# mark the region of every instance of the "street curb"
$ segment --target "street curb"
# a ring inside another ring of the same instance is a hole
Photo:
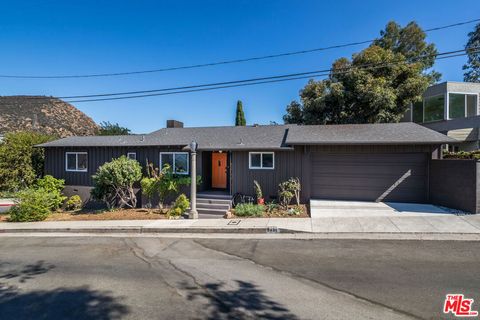
[[[168,233],[200,233],[204,234],[208,233],[213,234],[213,233],[230,234],[234,233],[239,234],[268,234],[266,233],[274,234],[279,233],[286,234],[309,233],[309,232],[280,228],[273,230],[266,228],[191,228],[175,228],[133,227],[103,228],[57,228],[31,229],[27,228],[21,229],[0,229],[0,234],[11,233],[97,233],[101,234],[110,233],[132,233],[145,234]]]

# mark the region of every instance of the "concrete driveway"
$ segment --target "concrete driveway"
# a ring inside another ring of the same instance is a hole
[[[310,200],[311,216],[313,218],[342,217],[390,217],[423,216],[429,216],[450,215],[451,213],[439,207],[429,204],[381,202],[345,201],[323,200]]]

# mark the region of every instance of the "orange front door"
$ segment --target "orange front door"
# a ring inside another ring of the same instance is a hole
[[[222,153],[212,152],[212,188],[216,188],[225,189],[227,186],[227,153]]]

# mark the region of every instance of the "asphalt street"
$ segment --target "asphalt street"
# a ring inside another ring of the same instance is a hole
[[[0,319],[258,319],[436,319],[445,317],[441,312],[445,293],[461,293],[476,300],[473,308],[479,310],[480,292],[480,278],[477,273],[480,262],[480,243],[452,241],[294,240],[237,240],[94,237],[0,237]]]

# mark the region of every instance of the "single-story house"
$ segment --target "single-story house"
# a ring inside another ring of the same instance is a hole
[[[137,160],[143,167],[148,162],[160,168],[166,163],[170,163],[177,174],[189,174],[190,158],[189,144],[193,141],[198,142],[197,163],[197,174],[203,176],[199,192],[211,190],[221,191],[228,197],[238,193],[254,195],[253,181],[257,179],[267,200],[276,198],[279,183],[291,177],[298,177],[302,183],[301,200],[306,203],[311,199],[323,199],[411,202],[421,203],[428,202],[429,171],[430,161],[440,157],[441,145],[455,142],[451,138],[414,123],[342,125],[268,125],[183,128],[183,123],[169,119],[166,128],[144,135],[70,137],[38,145],[45,148],[45,173],[65,180],[68,192],[86,195],[92,186],[92,176],[102,164],[123,155]]]

